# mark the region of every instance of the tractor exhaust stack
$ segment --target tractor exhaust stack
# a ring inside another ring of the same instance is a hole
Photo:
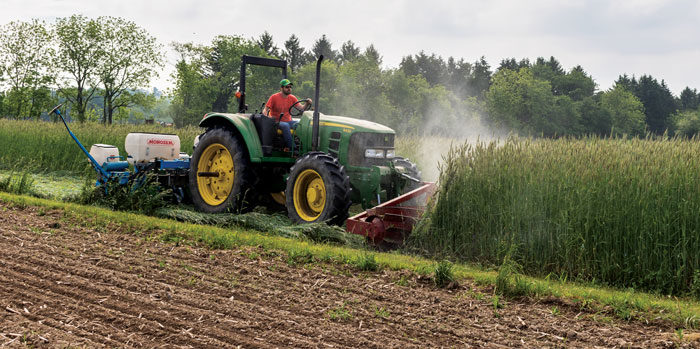
[[[319,128],[320,124],[319,117],[319,107],[320,103],[319,98],[320,88],[320,84],[321,64],[325,56],[320,55],[317,61],[316,68],[315,94],[314,99],[315,106],[313,116],[312,141],[312,151],[318,151],[319,135]]]

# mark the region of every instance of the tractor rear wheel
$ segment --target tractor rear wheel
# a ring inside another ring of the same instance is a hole
[[[250,206],[246,201],[246,196],[252,198],[249,192],[252,185],[250,164],[242,147],[234,135],[228,130],[221,128],[210,129],[200,137],[191,159],[189,177],[189,187],[195,207],[201,211],[209,213],[220,213],[228,210],[235,211],[242,211]]]
[[[311,152],[299,159],[291,169],[285,193],[287,210],[289,218],[299,223],[326,222],[330,224],[342,225],[348,217],[348,211],[350,204],[350,181],[345,171],[336,158],[322,152]]]

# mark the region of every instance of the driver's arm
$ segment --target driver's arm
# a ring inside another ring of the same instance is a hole
[[[266,116],[270,116],[269,115],[270,108],[269,108],[266,106],[265,106],[262,111],[262,114]]]
[[[306,109],[306,105],[308,105],[312,104],[312,100],[309,98],[305,98],[307,99],[301,100],[300,101],[304,102],[304,106],[303,104],[304,109]]]

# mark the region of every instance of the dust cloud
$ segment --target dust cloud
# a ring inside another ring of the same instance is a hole
[[[475,144],[480,142],[488,143],[505,139],[510,135],[507,131],[493,129],[484,122],[483,113],[475,108],[466,108],[458,116],[448,115],[432,109],[425,117],[423,132],[410,140],[415,144],[410,145],[413,154],[411,160],[417,163],[419,168],[422,172],[422,180],[427,181],[435,181],[439,180],[440,169],[443,159],[449,152],[452,147],[460,146],[466,143]]]

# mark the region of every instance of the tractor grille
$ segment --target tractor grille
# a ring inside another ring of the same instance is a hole
[[[372,159],[363,157],[367,148],[384,149],[394,149],[394,134],[357,132],[350,137],[350,141],[348,153],[348,163],[352,166],[381,166],[387,163],[386,159]]]

